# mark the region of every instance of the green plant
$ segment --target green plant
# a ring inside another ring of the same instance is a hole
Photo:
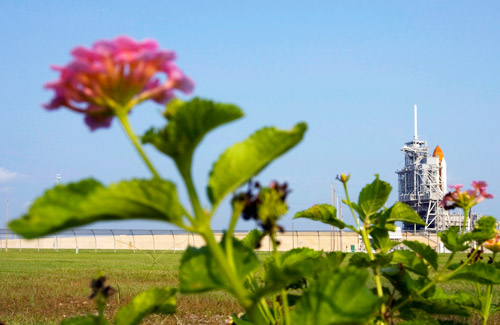
[[[482,243],[494,236],[495,220],[491,217],[482,218],[471,233],[459,233],[458,228],[451,228],[440,235],[443,242],[452,253],[443,269],[438,269],[436,252],[424,244],[408,241],[402,242],[409,250],[391,251],[398,244],[388,238],[397,221],[422,224],[422,220],[410,207],[400,202],[385,208],[391,186],[377,178],[361,191],[357,203],[350,199],[347,186],[349,177],[345,175],[338,177],[344,186],[346,198],[344,202],[352,212],[356,226],[348,225],[337,218],[335,207],[328,205],[317,205],[298,213],[295,217],[316,220],[342,229],[348,227],[361,236],[367,252],[354,254],[347,262],[343,252],[324,253],[302,248],[278,254],[277,232],[281,231],[278,221],[286,212],[287,185],[274,182],[267,187],[251,182],[248,191],[234,194],[231,201],[232,213],[222,240],[218,243],[210,224],[213,216],[223,199],[247,183],[269,164],[299,143],[304,135],[307,126],[301,122],[288,131],[266,126],[228,149],[215,162],[209,175],[207,193],[212,207],[203,208],[191,174],[194,150],[209,131],[244,116],[237,106],[196,98],[185,102],[172,97],[174,89],[189,93],[194,85],[173,63],[174,55],[167,51],[159,51],[153,41],[138,42],[123,37],[110,41],[97,42],[91,50],[78,48],[73,51],[75,61],[60,69],[61,79],[48,85],[57,94],[46,107],[52,110],[63,106],[86,115],[86,122],[92,130],[109,126],[113,117],[117,117],[124,130],[152,175],[152,179],[132,179],[105,186],[95,179],[87,179],[48,190],[34,202],[25,216],[10,223],[10,228],[26,238],[36,238],[68,228],[103,220],[138,219],[161,220],[202,236],[207,244],[200,248],[188,247],[181,260],[179,292],[194,294],[211,290],[224,290],[234,296],[246,312],[242,317],[233,316],[235,324],[277,324],[388,323],[396,319],[411,321],[429,320],[429,314],[468,314],[462,307],[475,308],[480,305],[475,299],[461,294],[447,296],[435,286],[440,282],[464,279],[487,284],[487,299],[481,302],[481,314],[487,320],[491,298],[491,286],[500,282],[498,264],[472,263]],[[192,214],[179,202],[176,185],[163,178],[147,156],[128,122],[127,115],[135,106],[148,99],[167,104],[164,114],[166,126],[149,130],[139,139],[173,159],[186,187],[193,210]],[[136,296],[131,303],[121,308],[114,318],[115,324],[136,324],[151,313],[171,314],[175,311],[175,288],[153,288]],[[99,315],[66,319],[65,324],[104,324],[108,322],[103,316],[103,302],[106,297],[100,285],[96,294]],[[255,229],[243,240],[237,240],[233,235],[237,220],[241,217],[256,220],[262,231]],[[477,193],[447,197],[447,201],[470,206],[487,197],[483,185],[478,183]],[[273,249],[272,255],[264,261],[259,260],[254,251],[264,236],[269,236]],[[475,241],[478,245],[462,265],[452,265],[455,254],[468,249]],[[156,74],[165,74],[168,79],[161,83]],[[375,289],[367,285],[373,275]]]

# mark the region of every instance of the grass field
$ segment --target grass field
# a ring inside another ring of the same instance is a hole
[[[136,294],[153,286],[177,286],[178,265],[182,254],[142,252],[106,252],[80,251],[78,255],[73,251],[24,251],[16,251],[0,252],[0,319],[10,324],[54,324],[69,316],[82,315],[95,311],[94,304],[88,297],[90,293],[90,280],[100,269],[105,272],[112,286],[119,289],[120,294],[111,297],[108,312],[114,314],[119,306],[127,303]],[[214,292],[201,295],[178,296],[178,311],[175,317],[156,316],[148,319],[148,324],[174,324],[178,323],[189,324],[201,323],[220,324],[230,315],[241,310],[236,301],[223,292]]]
[[[111,297],[108,313],[114,313],[118,307],[127,303],[134,295],[153,286],[177,286],[178,265],[182,254],[169,252],[153,254],[149,252],[106,252],[80,251],[78,255],[73,251],[56,251],[48,250],[39,252],[23,250],[19,251],[0,252],[0,319],[10,324],[54,324],[69,316],[82,315],[95,311],[93,303],[88,297],[90,293],[89,282],[99,269],[105,272],[112,286],[119,289],[120,294]],[[174,316],[153,316],[147,319],[147,324],[222,324],[230,314],[241,311],[236,301],[223,292],[214,292],[201,295],[178,295],[178,313]],[[476,289],[470,282],[456,281],[442,287],[447,292],[463,291],[470,294],[476,294]],[[489,324],[500,324],[500,315],[491,316]],[[478,323],[479,317],[470,319],[455,318],[468,323]],[[443,263],[447,255],[442,255],[439,260]],[[499,297],[495,297],[494,302],[498,303]]]

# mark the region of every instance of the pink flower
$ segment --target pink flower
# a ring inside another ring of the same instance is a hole
[[[464,192],[460,190],[463,186],[462,184],[449,186],[448,187],[454,189],[454,191],[447,193],[443,198],[441,205],[445,207],[445,209],[452,209],[458,207],[465,209],[469,209],[473,206],[481,202],[485,199],[489,199],[494,197],[493,195],[486,192],[487,183],[484,181],[473,181],[472,184],[473,189]]]
[[[174,97],[174,90],[179,90],[187,94],[192,93],[194,86],[193,81],[182,72],[174,63],[176,56],[174,52],[158,49],[158,44],[153,40],[146,40],[139,42],[125,36],[121,36],[110,41],[104,40],[94,43],[90,49],[79,46],[72,50],[73,61],[62,67],[57,66],[51,67],[60,73],[59,80],[45,84],[45,88],[54,90],[55,94],[51,101],[43,106],[50,110],[66,107],[72,110],[86,115],[85,121],[92,131],[101,127],[109,127],[113,116],[119,112],[127,114],[136,105],[146,100],[151,99],[163,105]]]

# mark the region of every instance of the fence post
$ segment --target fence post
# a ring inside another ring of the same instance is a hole
[[[73,233],[75,237],[75,254],[78,254],[79,249],[78,244],[77,237],[76,233],[74,229],[71,229],[71,230]]]
[[[41,239],[37,238],[37,242],[38,252],[40,252],[40,240]]]
[[[330,228],[331,232],[330,237],[331,237],[330,240],[331,238],[330,252],[334,250],[334,228],[332,225]]]
[[[317,231],[318,237],[318,250],[321,250],[320,245],[320,233],[321,232]]]
[[[155,242],[155,238],[152,230],[150,230],[152,236],[153,242],[153,252],[154,254],[156,250],[155,245],[156,247]]]
[[[133,229],[130,229],[130,231],[132,235],[133,243],[133,248],[135,254],[136,251],[135,237],[132,230]]]
[[[21,245],[22,241],[21,238],[18,234],[17,237],[19,241],[19,250],[21,253],[22,249]]]
[[[93,234],[94,238],[94,244],[95,252],[97,252],[97,242],[95,233],[93,229],[90,229]]]
[[[114,253],[116,253],[116,240],[114,232],[111,228],[110,230],[111,232],[113,237],[114,249]]]
[[[176,252],[176,246],[175,239],[175,235],[173,231],[174,230],[170,230],[172,234],[173,240],[173,246],[174,244],[173,249],[175,255]]]
[[[54,248],[56,251],[57,253],[58,251],[58,247],[57,236],[58,235],[54,234]]]

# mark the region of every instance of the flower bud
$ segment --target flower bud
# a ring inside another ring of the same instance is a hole
[[[339,176],[340,175],[337,175],[336,179],[340,181],[345,184],[350,178],[350,174],[346,175],[347,174],[343,173]]]

